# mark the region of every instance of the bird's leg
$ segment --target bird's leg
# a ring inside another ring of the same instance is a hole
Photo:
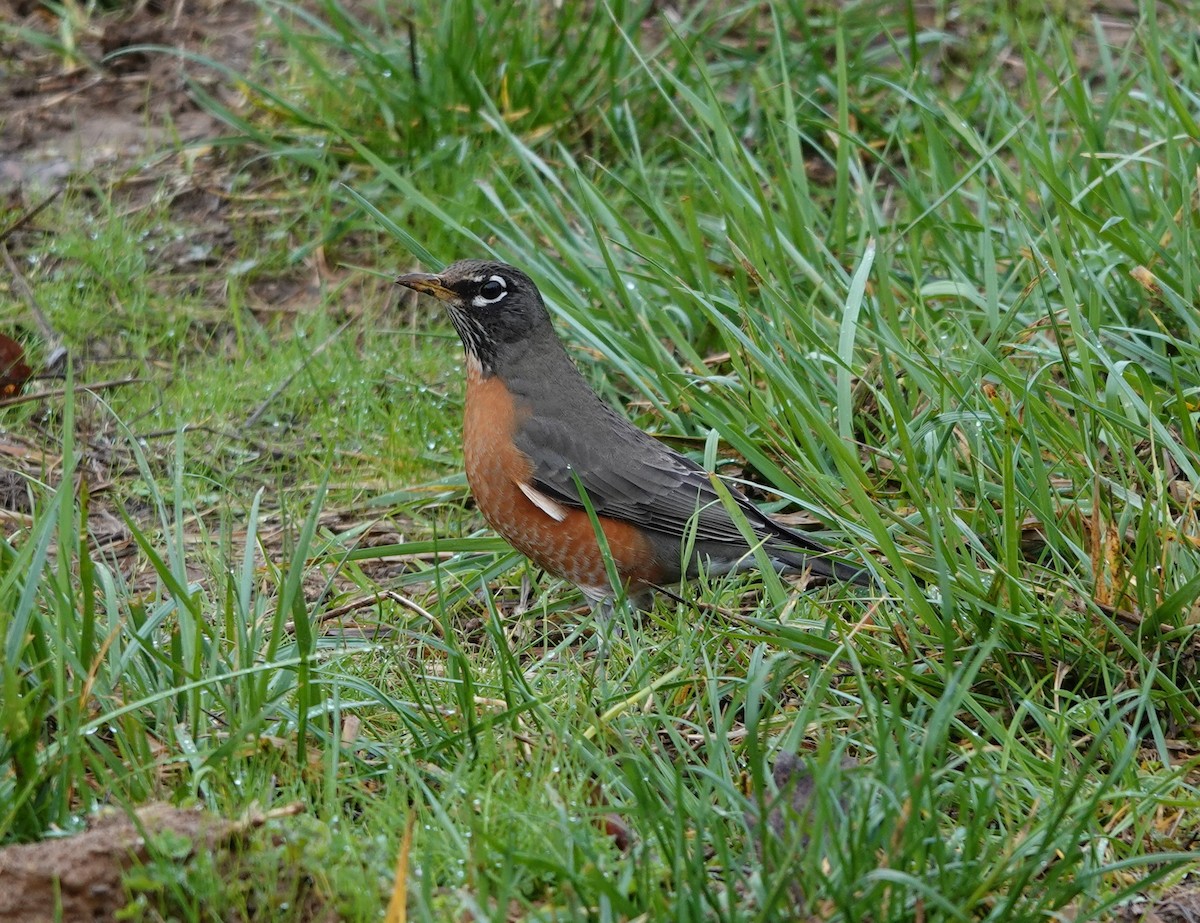
[[[620,637],[621,624],[614,618],[616,607],[616,599],[610,594],[604,594],[591,589],[581,588],[584,595],[588,602],[596,628],[597,650],[602,660],[607,658],[615,632],[615,637]]]

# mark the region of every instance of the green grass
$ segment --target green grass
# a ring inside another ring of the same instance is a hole
[[[524,3],[413,4],[409,20],[356,19],[336,0],[311,13],[270,4],[281,58],[248,78],[250,105],[230,119],[229,159],[267,151],[279,162],[247,168],[283,187],[285,220],[253,211],[208,285],[173,303],[140,234],[170,219],[149,210],[100,212],[97,239],[65,233],[32,281],[70,341],[129,342],[123,364],[160,385],[55,403],[49,427],[29,407],[5,411],[4,428],[39,427],[63,464],[35,485],[31,523],[0,544],[0,632],[5,644],[0,761],[0,837],[24,841],[73,824],[99,803],[169,798],[228,814],[300,801],[307,818],[242,850],[235,875],[217,861],[153,863],[130,881],[134,918],[304,918],[310,897],[351,919],[379,919],[406,823],[413,823],[407,904],[411,920],[976,920],[1101,919],[1130,894],[1154,891],[1196,867],[1199,535],[1197,152],[1195,45],[1173,10],[1145,3],[1128,46],[1097,46],[1095,21],[965,3],[924,23],[902,6],[700,6],[673,23],[644,4],[566,4],[530,16]],[[328,263],[396,270],[492,253],[525,268],[538,283],[587,377],[640,424],[703,457],[720,436],[719,470],[752,483],[760,500],[815,514],[846,553],[869,559],[883,589],[875,597],[835,588],[804,594],[755,575],[702,582],[613,630],[581,616],[571,589],[530,572],[466,508],[455,433],[460,397],[457,345],[432,309],[395,304],[373,275],[345,275],[289,318],[250,308],[251,283],[293,271],[321,247]],[[779,836],[753,821],[779,801],[770,777],[778,752],[809,753],[816,786],[807,821],[792,817]],[[127,510],[139,568],[88,542],[86,512],[99,501]],[[75,430],[107,432],[123,465],[108,497],[73,488],[92,451]],[[321,612],[384,590],[354,614],[391,627],[386,639],[330,633]],[[394,524],[399,543],[362,548],[365,526],[378,517]],[[96,322],[70,293],[77,286],[122,309]]]

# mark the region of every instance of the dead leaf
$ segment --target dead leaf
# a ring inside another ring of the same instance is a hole
[[[24,350],[17,341],[6,335],[0,333],[0,397],[12,397],[20,394],[25,384],[32,375],[32,370],[24,361]]]

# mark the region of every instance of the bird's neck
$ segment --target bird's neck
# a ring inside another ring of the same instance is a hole
[[[534,337],[504,345],[498,352],[496,364],[489,370],[485,365],[480,368],[481,379],[493,374],[501,376],[510,391],[517,397],[534,398],[552,395],[560,396],[581,391],[592,392],[560,340],[551,332],[545,336]]]

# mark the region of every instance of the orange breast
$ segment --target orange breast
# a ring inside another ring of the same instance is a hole
[[[584,510],[571,509],[560,522],[533,503],[518,485],[532,483],[533,463],[513,444],[513,434],[528,408],[518,407],[499,376],[484,378],[477,368],[469,366],[464,424],[464,452],[467,477],[478,507],[490,525],[514,547],[550,573],[598,593],[610,593],[610,586],[592,526]],[[637,527],[622,521],[599,517],[616,568],[631,593],[661,581],[662,570],[647,539]]]

